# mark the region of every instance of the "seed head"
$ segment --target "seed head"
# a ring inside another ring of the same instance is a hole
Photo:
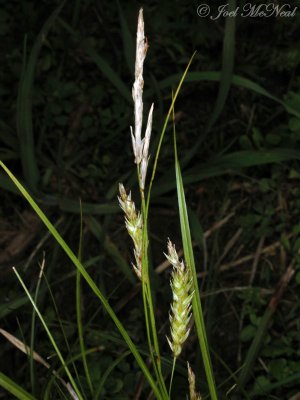
[[[190,330],[188,327],[191,316],[191,303],[193,295],[192,288],[192,278],[188,270],[182,261],[179,261],[175,246],[174,246],[169,239],[168,244],[168,255],[165,256],[173,266],[172,278],[171,281],[171,286],[173,297],[173,301],[171,307],[170,319],[171,331],[171,339],[167,338],[169,344],[175,358],[177,358],[180,354],[182,350],[182,346],[188,337]]]
[[[129,234],[133,241],[134,245],[134,253],[136,264],[132,264],[135,272],[140,280],[142,276],[142,239],[143,219],[141,213],[136,211],[134,202],[131,199],[131,193],[127,194],[123,184],[119,183],[119,191],[120,195],[118,198],[120,206],[125,214],[125,222],[126,228]]]
[[[143,9],[140,9],[138,19],[136,43],[135,77],[135,79],[132,90],[132,95],[134,103],[134,112],[135,122],[134,129],[130,127],[134,155],[136,164],[140,165],[140,173],[139,180],[140,188],[144,191],[147,168],[149,158],[148,154],[149,150],[149,146],[152,128],[153,110],[153,103],[150,109],[144,138],[142,139],[143,109],[143,88],[144,84],[143,75],[143,67],[148,47],[148,43],[145,37],[144,28]]]

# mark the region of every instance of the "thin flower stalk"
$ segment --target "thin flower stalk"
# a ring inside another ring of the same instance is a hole
[[[191,303],[193,295],[192,286],[192,277],[183,261],[179,261],[175,246],[174,246],[169,239],[168,244],[168,254],[166,257],[172,265],[173,269],[171,282],[171,286],[173,297],[173,301],[171,307],[170,319],[171,331],[171,339],[167,338],[168,342],[173,353],[174,358],[177,358],[180,354],[184,343],[189,335],[190,329],[188,328],[191,316]]]
[[[142,262],[143,224],[143,219],[141,213],[136,211],[135,207],[135,203],[131,200],[131,192],[127,195],[126,191],[123,184],[119,184],[119,191],[120,195],[118,198],[120,206],[125,214],[125,222],[126,228],[129,234],[132,239],[134,244],[134,248],[135,264],[132,264],[134,271],[139,279],[141,280],[142,276]]]
[[[187,363],[188,371],[189,390],[189,400],[201,400],[202,398],[200,394],[201,393],[196,392],[195,375],[190,366],[189,363]]]
[[[140,167],[139,174],[139,184],[142,191],[144,191],[145,185],[146,175],[149,157],[148,152],[152,128],[153,112],[153,103],[150,109],[144,138],[142,140],[143,110],[143,88],[144,84],[143,75],[143,67],[148,47],[148,44],[144,32],[144,28],[143,9],[140,9],[138,19],[136,46],[135,79],[132,90],[132,95],[134,103],[134,111],[135,123],[134,132],[132,127],[130,127],[134,155],[135,157],[135,163]]]
[[[144,193],[149,157],[149,149],[152,127],[154,105],[152,104],[150,108],[144,137],[142,139],[143,115],[143,88],[144,84],[143,75],[143,67],[148,47],[148,44],[144,34],[144,29],[143,10],[141,9],[139,13],[138,20],[136,46],[135,77],[132,90],[132,94],[134,105],[134,128],[130,126],[133,150],[135,161],[137,165],[138,179],[141,196],[141,205],[142,213],[136,212],[134,203],[131,199],[131,194],[127,195],[123,185],[120,184],[119,189],[120,194],[119,203],[125,214],[125,221],[128,232],[134,243],[134,249],[135,263],[133,266],[135,273],[142,282],[142,289],[147,335],[150,355],[158,384],[164,399],[167,398],[167,392],[161,368],[160,355],[154,312],[152,297],[148,273],[148,261],[147,252],[148,244],[147,221],[147,214]]]

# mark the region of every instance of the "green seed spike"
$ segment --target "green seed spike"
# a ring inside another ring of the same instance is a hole
[[[183,261],[179,261],[179,259],[174,245],[173,245],[169,239],[168,244],[168,255],[165,256],[173,266],[173,269],[171,282],[171,286],[173,297],[173,301],[171,307],[170,319],[171,331],[171,339],[167,338],[169,344],[175,358],[179,356],[182,350],[182,346],[188,337],[190,330],[188,327],[191,316],[191,303],[194,293],[191,292],[192,286],[192,278]]]

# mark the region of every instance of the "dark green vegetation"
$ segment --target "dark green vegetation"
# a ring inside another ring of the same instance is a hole
[[[196,16],[197,2],[148,2],[143,6],[149,49],[145,65],[145,108],[155,101],[154,126],[150,153],[154,154],[165,116],[171,101],[171,92],[176,86],[194,50],[198,52],[175,105],[178,146],[190,215],[208,336],[220,398],[289,399],[298,392],[300,373],[299,343],[300,225],[300,94],[299,61],[300,10],[291,18],[220,18],[214,21]],[[131,270],[132,248],[116,198],[118,181],[133,189],[133,198],[138,199],[129,128],[133,120],[131,89],[133,78],[136,20],[140,4],[130,2],[105,4],[97,1],[73,0],[56,10],[57,2],[1,1],[0,17],[1,53],[1,84],[0,158],[21,179],[76,254],[80,246],[80,198],[83,210],[82,261],[147,359],[143,311],[139,287]],[[82,362],[75,359],[80,353],[76,321],[75,292],[75,269],[6,176],[0,172],[0,215],[0,327],[34,348],[51,366],[50,370],[37,363],[31,368],[29,358],[1,337],[0,370],[38,398],[62,399],[68,396],[51,373],[61,366],[39,321],[32,324],[32,308],[11,269],[14,264],[34,296],[44,250],[46,279],[41,280],[37,303],[80,387],[91,398]],[[92,351],[87,357],[93,387],[105,399],[125,399],[146,398],[149,388],[113,324],[89,288],[82,282],[82,312],[85,346]],[[166,375],[171,369],[171,355],[165,337],[169,332],[168,314],[170,299],[169,270],[160,267],[168,236],[181,248],[175,182],[172,130],[171,124],[166,133],[158,166],[157,180],[154,184],[150,219],[151,259],[153,274],[153,291]],[[193,332],[177,365],[173,390],[174,398],[182,399],[187,392],[186,359],[194,366],[199,389],[204,396],[207,392],[196,339]],[[234,387],[237,379],[243,389],[238,393]],[[10,397],[0,388],[0,398]]]

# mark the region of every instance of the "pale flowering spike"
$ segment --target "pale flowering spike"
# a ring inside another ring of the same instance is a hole
[[[135,156],[135,163],[137,163],[136,158],[136,144],[135,137],[134,135],[132,126],[130,126],[130,130],[131,134],[132,142],[133,151]]]
[[[138,19],[136,46],[135,74],[135,79],[132,90],[132,95],[134,103],[135,128],[134,131],[134,144],[133,148],[135,157],[135,163],[140,164],[142,156],[142,141],[141,137],[143,116],[143,87],[144,83],[143,76],[143,66],[147,51],[148,46],[145,37],[144,32],[144,28],[143,9],[140,9]]]
[[[119,184],[119,189],[120,197],[118,197],[119,203],[122,209],[126,215],[129,220],[135,219],[136,217],[135,205],[133,201],[132,203],[131,196],[131,192],[127,195],[126,191],[123,185],[124,184]]]
[[[149,153],[149,146],[152,128],[153,110],[154,105],[152,104],[148,115],[148,119],[144,138],[142,138],[143,110],[143,88],[144,84],[143,75],[143,67],[148,47],[148,44],[144,32],[143,10],[140,8],[138,20],[136,46],[135,79],[132,90],[132,95],[134,103],[134,111],[135,123],[134,130],[130,126],[133,150],[135,158],[135,163],[140,166],[139,173],[139,186],[144,191],[149,158],[148,151]]]
[[[168,249],[168,254],[164,254],[168,260],[173,266],[179,263],[179,260],[178,255],[176,251],[175,245],[173,245],[169,238],[168,241],[168,245],[167,243]]]
[[[136,211],[134,203],[131,198],[131,193],[127,194],[123,184],[119,184],[119,191],[120,195],[118,198],[120,206],[125,214],[125,222],[126,228],[129,234],[132,239],[134,244],[134,248],[135,264],[132,264],[135,272],[139,279],[143,278],[142,277],[142,251],[143,223],[143,219],[141,213]]]
[[[152,105],[149,112],[146,130],[145,134],[145,138],[143,140],[142,157],[140,167],[140,187],[143,191],[145,187],[146,176],[149,158],[148,156],[150,140],[152,128],[153,112],[154,104],[152,104]]]
[[[191,303],[193,295],[192,288],[192,278],[188,270],[183,261],[179,261],[175,246],[174,246],[169,239],[168,244],[168,255],[165,256],[173,266],[172,278],[171,281],[171,286],[173,297],[173,301],[171,307],[171,312],[169,317],[171,328],[171,339],[167,338],[169,344],[175,358],[179,356],[182,350],[182,347],[188,336],[190,331],[188,327],[191,316]]]
[[[148,163],[148,159],[145,159],[143,158],[140,165],[140,171],[139,184],[141,189],[144,190],[145,186],[146,175],[147,171]]]
[[[192,370],[189,364],[190,363],[187,363],[188,371],[189,390],[189,400],[201,400],[202,398],[200,394],[196,392],[195,375]]]
[[[152,130],[153,112],[154,107],[154,103],[152,103],[152,104],[149,111],[147,124],[146,128],[144,141],[143,146],[142,157],[146,159],[148,158],[149,147],[151,134]]]
[[[137,31],[136,48],[135,72],[135,79],[137,80],[141,78],[143,79],[143,67],[144,59],[145,59],[148,47],[145,37],[144,32],[144,25],[143,10],[142,8],[139,10],[138,21]]]

